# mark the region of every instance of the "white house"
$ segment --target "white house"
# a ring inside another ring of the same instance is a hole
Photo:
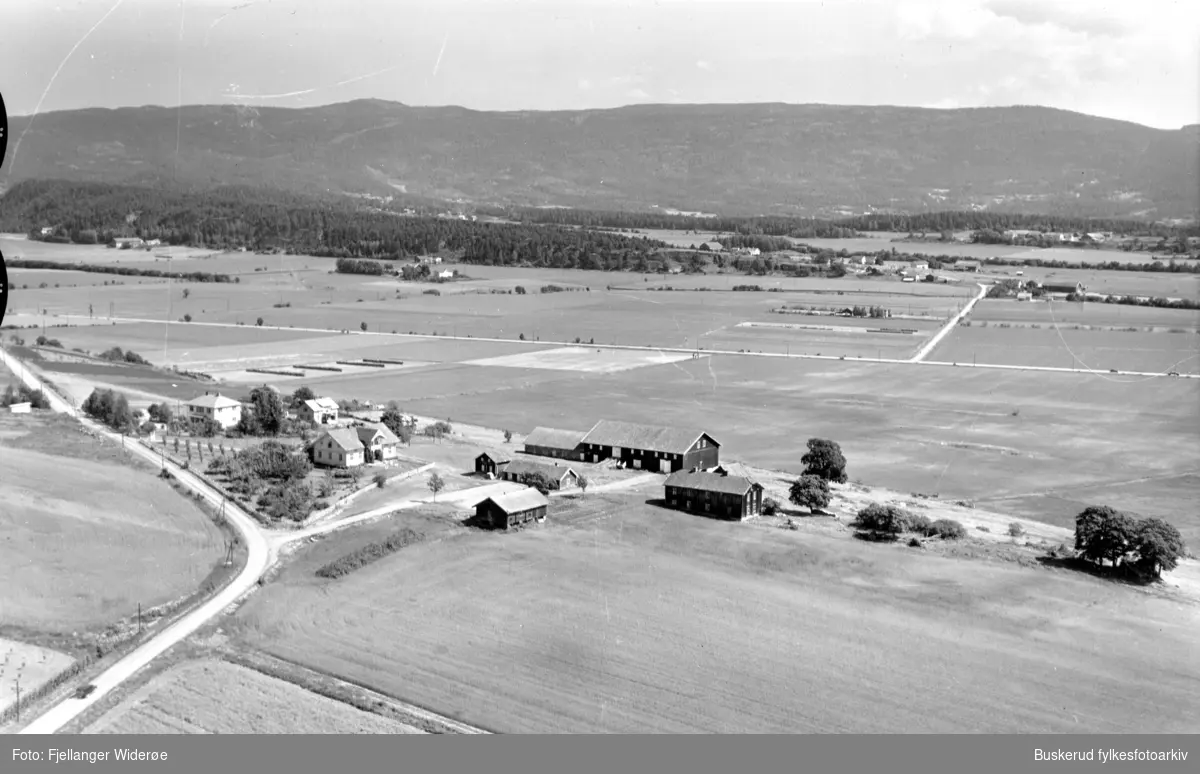
[[[216,393],[207,393],[186,403],[189,422],[196,423],[209,419],[214,421],[223,429],[228,429],[238,424],[242,415],[242,404],[238,401]]]
[[[297,408],[297,414],[300,419],[315,424],[326,424],[334,422],[338,419],[339,405],[334,399],[328,397],[320,397],[310,400],[306,400]]]
[[[369,462],[387,462],[397,458],[400,439],[383,424],[369,424],[360,427],[335,429],[327,431],[318,438],[313,447],[313,462],[320,465],[344,468],[356,467]]]
[[[436,276],[440,279],[449,279],[454,277],[455,272],[452,270],[440,270]]]
[[[21,403],[16,403],[9,406],[11,413],[18,414],[26,414],[31,413],[32,406],[31,402],[23,402]]]

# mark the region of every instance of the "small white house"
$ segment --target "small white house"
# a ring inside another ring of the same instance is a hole
[[[10,412],[14,414],[27,414],[31,413],[32,406],[31,402],[14,403],[10,405]]]
[[[440,279],[450,279],[454,277],[455,272],[452,270],[440,270],[436,276]]]

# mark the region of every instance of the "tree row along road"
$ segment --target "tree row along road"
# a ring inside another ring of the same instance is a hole
[[[62,728],[168,650],[215,618],[250,591],[279,558],[280,550],[288,544],[330,532],[425,502],[421,500],[405,501],[369,513],[328,522],[295,532],[283,532],[264,529],[247,513],[196,476],[163,459],[159,454],[135,442],[124,447],[155,465],[165,465],[181,484],[215,507],[225,503],[225,514],[248,548],[246,564],[236,578],[215,595],[115,662],[91,683],[96,688],[85,698],[67,698],[21,729],[21,734],[53,734]],[[87,430],[121,444],[121,436],[82,414],[46,385],[25,365],[0,347],[0,359],[28,387],[45,393],[54,411],[66,414],[80,422]],[[454,493],[461,496],[471,490]]]
[[[951,367],[1080,374],[1094,373],[1109,376],[1108,371],[1099,369],[981,363],[956,363],[924,359],[954,328],[986,293],[986,286],[981,286],[982,290],[912,358],[892,358],[720,350],[705,348],[633,345],[592,343],[585,344],[566,341],[540,340],[425,334],[391,333],[376,331],[345,331],[345,335],[377,336],[404,339],[473,341],[542,346],[585,347],[595,349],[622,350],[688,354],[698,351],[705,355],[743,356],[803,360],[846,361],[845,362],[940,367]],[[203,322],[168,322],[162,319],[114,317],[103,320],[116,323],[181,325],[244,329],[250,326],[233,323]],[[338,329],[263,325],[262,329],[283,330],[328,334],[343,332]],[[1165,372],[1118,370],[1117,374],[1140,377],[1165,377]],[[1178,373],[1179,378],[1200,379],[1200,373]]]

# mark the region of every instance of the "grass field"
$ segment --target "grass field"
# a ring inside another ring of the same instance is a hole
[[[14,415],[0,414],[0,488],[5,506],[0,513],[0,587],[4,588],[2,620],[8,624],[52,633],[103,625],[136,613],[138,602],[146,609],[195,591],[223,554],[222,534],[199,508],[156,477],[154,467],[126,458],[119,446],[83,434],[74,422],[62,416]]]
[[[965,363],[977,362],[1010,365],[1041,366],[1103,371],[1112,369],[1162,373],[1172,370],[1182,373],[1200,373],[1200,338],[1194,330],[1186,333],[1098,330],[1088,330],[1060,324],[1039,329],[970,326],[959,326],[940,342],[928,358],[933,361]]]
[[[973,308],[969,316],[973,324],[1005,322],[1024,325],[1061,326],[1100,326],[1116,328],[1136,327],[1143,330],[1147,328],[1164,329],[1200,330],[1200,311],[1183,310],[1098,303],[1075,303],[1063,301],[1045,302],[1023,302],[1007,299],[983,299]]]
[[[0,712],[14,704],[18,682],[23,696],[27,696],[47,681],[71,665],[74,661],[71,657],[53,650],[0,637]]]
[[[250,599],[230,629],[245,643],[498,732],[777,733],[812,732],[1188,732],[1200,721],[1199,679],[1190,659],[1196,610],[1091,579],[1023,568],[939,558],[857,541],[705,520],[613,498],[607,509],[584,497],[591,518],[571,527],[569,514],[552,515],[546,526],[510,535],[468,533],[416,545],[331,583],[295,569]]]
[[[155,677],[149,684],[87,728],[83,733],[96,734],[397,734],[420,733],[417,729],[355,708],[347,704],[313,693],[293,684],[229,662],[211,659],[185,663]]]

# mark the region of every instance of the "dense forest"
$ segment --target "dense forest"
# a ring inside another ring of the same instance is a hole
[[[1200,225],[1182,229],[1135,220],[1099,219],[974,211],[949,211],[913,215],[895,214],[873,214],[829,221],[807,218],[765,217],[736,218],[730,217],[699,217],[648,212],[611,212],[565,208],[482,208],[481,212],[521,222],[569,225],[595,228],[638,229],[671,229],[695,232],[699,235],[723,232],[748,235],[787,236],[799,238],[852,238],[864,232],[879,231],[918,234],[939,234],[947,231],[1020,229],[1063,232],[1104,231],[1128,235],[1169,237],[1182,231],[1192,235],[1200,235]]]
[[[0,230],[29,232],[32,237],[92,244],[126,236],[161,240],[167,244],[229,249],[277,250],[324,257],[394,259],[441,252],[455,253],[463,262],[498,265],[524,264],[568,268],[619,269],[640,263],[666,244],[640,237],[550,225],[496,224],[444,218],[402,216],[350,200],[308,198],[275,190],[238,186],[199,190],[180,190],[58,181],[29,181],[16,184],[0,201]],[[39,233],[43,226],[55,231],[44,237]]]

